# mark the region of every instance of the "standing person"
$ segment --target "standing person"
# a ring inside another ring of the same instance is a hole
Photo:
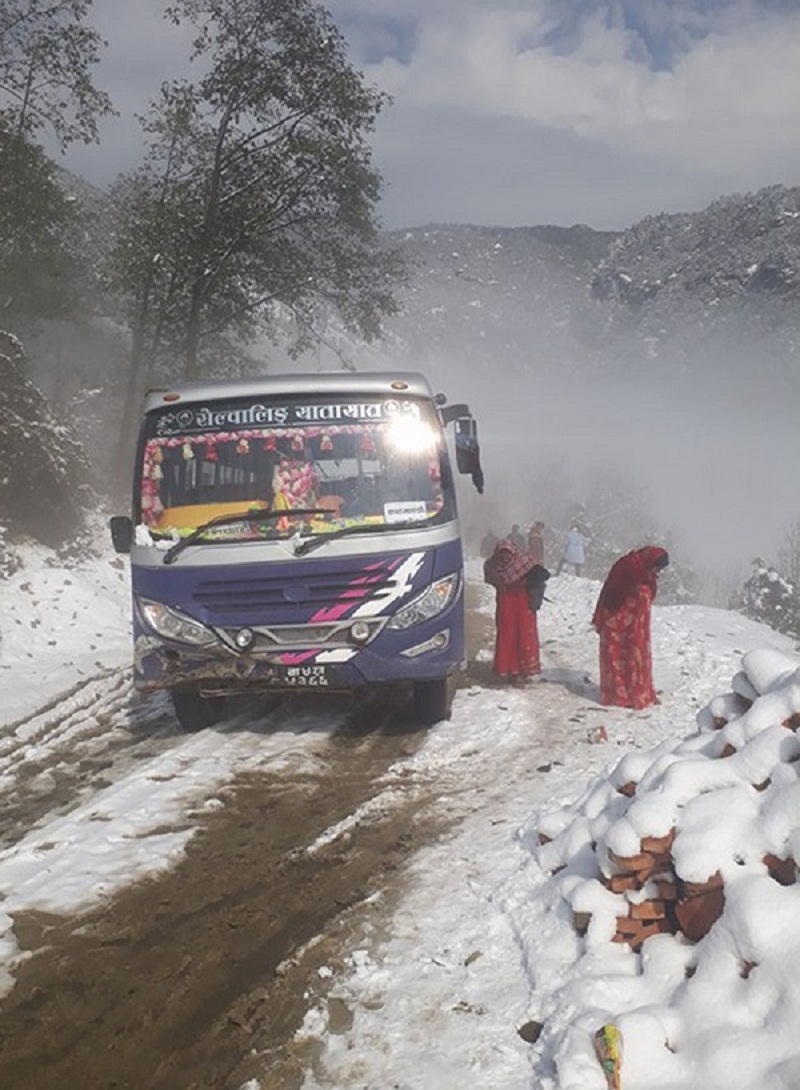
[[[559,562],[556,574],[561,574],[566,563],[574,567],[576,576],[580,576],[585,562],[585,539],[577,525],[573,523],[565,539],[561,558]]]
[[[591,623],[600,636],[600,700],[602,704],[641,709],[657,702],[652,675],[651,622],[651,604],[656,595],[658,575],[669,563],[667,550],[656,546],[647,546],[627,553],[613,564],[602,587]]]
[[[508,536],[510,540],[522,550],[525,550],[525,539],[518,523],[514,523]]]
[[[491,555],[498,540],[497,535],[489,528],[482,539],[480,545],[480,554],[481,558],[486,559]]]
[[[543,599],[544,589],[549,573],[528,554],[507,538],[498,542],[491,556],[484,562],[484,581],[496,589],[496,636],[493,666],[493,672],[501,678],[509,678],[513,684],[524,685],[526,679],[541,672],[539,640],[536,613]]]
[[[534,559],[537,564],[544,566],[545,562],[544,541],[543,533],[545,525],[543,521],[537,521],[532,524],[528,534],[527,545],[527,550]]]

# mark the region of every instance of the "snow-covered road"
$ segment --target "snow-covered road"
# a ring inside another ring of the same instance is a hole
[[[572,797],[628,749],[645,749],[693,731],[696,712],[714,696],[729,690],[744,653],[757,646],[792,651],[793,642],[734,613],[699,607],[655,607],[653,632],[656,682],[662,704],[641,712],[601,708],[596,701],[596,640],[588,624],[598,584],[567,575],[552,579],[540,621],[545,674],[527,690],[499,689],[491,683],[489,643],[478,650],[449,722],[405,738],[383,723],[384,745],[362,718],[343,759],[330,745],[348,732],[348,712],[342,705],[290,699],[274,707],[243,703],[220,727],[187,737],[178,731],[164,697],[136,698],[130,687],[127,586],[117,561],[105,558],[83,569],[59,570],[34,553],[26,569],[0,587],[2,617],[0,779],[3,789],[0,865],[0,978],[7,993],[27,954],[20,945],[14,922],[32,909],[63,915],[91,911],[144,877],[174,871],[209,818],[235,805],[230,786],[249,776],[302,785],[303,793],[366,756],[364,788],[352,793],[351,808],[314,818],[292,843],[290,857],[311,863],[354,851],[371,828],[410,822],[432,834],[410,846],[401,885],[367,894],[328,968],[319,964],[293,1036],[291,1065],[300,1064],[307,1089],[395,1085],[423,1090],[466,1083],[487,1088],[535,1085],[530,1046],[515,1030],[529,1019],[534,973],[526,961],[520,874],[532,864],[514,836],[539,806]],[[478,583],[479,564],[468,565],[479,616],[491,621],[492,594]],[[286,1056],[258,1086],[284,1086],[277,1074]]]

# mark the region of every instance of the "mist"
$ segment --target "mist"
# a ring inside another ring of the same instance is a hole
[[[529,391],[520,390],[512,397],[496,386],[473,399],[481,405],[480,422],[487,481],[506,476],[507,517],[519,522],[534,519],[537,496],[531,495],[529,483],[537,464],[563,464],[577,492],[567,500],[592,508],[592,496],[584,491],[587,479],[598,472],[627,479],[644,490],[653,515],[689,565],[723,579],[738,569],[748,567],[754,556],[773,557],[790,522],[800,514],[795,471],[800,462],[800,438],[791,406],[777,400],[767,403],[741,387],[720,385],[712,390],[685,381],[680,392],[649,389],[619,382],[610,389],[592,380],[565,385],[537,381]]]
[[[411,362],[405,354],[362,360],[358,369],[391,368],[420,370],[452,402],[468,402],[478,422],[486,484],[484,496],[476,497],[464,486],[461,507],[473,537],[489,527],[506,534],[514,521],[524,525],[541,518],[556,532],[564,532],[577,505],[583,505],[590,519],[598,513],[599,491],[608,487],[629,492],[632,506],[641,507],[641,524],[665,535],[676,561],[697,573],[701,595],[710,602],[721,586],[742,583],[755,556],[773,561],[789,526],[800,517],[797,468],[800,463],[800,431],[796,426],[796,394],[781,396],[774,381],[754,366],[745,348],[740,358],[710,358],[699,349],[695,366],[666,357],[636,373],[621,374],[595,360],[572,358],[569,372],[537,369],[536,362],[496,356],[465,363],[464,354],[447,347]],[[549,356],[542,345],[538,355]]]

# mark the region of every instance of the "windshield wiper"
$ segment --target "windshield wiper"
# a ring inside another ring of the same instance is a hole
[[[416,529],[429,526],[443,521],[438,512],[433,518],[406,520],[401,522],[381,523],[376,524],[372,523],[346,527],[326,533],[319,533],[298,543],[293,551],[295,556],[305,555],[311,551],[334,539],[350,535],[369,533],[378,533]]]
[[[249,510],[238,513],[219,515],[198,526],[189,536],[180,540],[164,553],[163,564],[171,564],[183,550],[193,544],[199,539],[210,529],[218,526],[245,521],[255,522],[277,520],[283,517],[305,516],[319,514],[331,515],[330,509],[324,508],[303,508],[301,509],[276,509],[272,510],[260,509]],[[218,539],[205,544],[231,543],[226,539]]]

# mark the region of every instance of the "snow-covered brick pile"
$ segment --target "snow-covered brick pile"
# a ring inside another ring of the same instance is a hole
[[[800,658],[762,649],[745,654],[730,693],[717,697],[697,715],[697,731],[683,740],[666,742],[648,752],[627,752],[609,774],[593,782],[575,803],[539,812],[523,835],[547,879],[549,909],[578,932],[574,982],[565,987],[571,1015],[562,1012],[564,1024],[581,1022],[581,1007],[588,1026],[620,1021],[631,1027],[631,1011],[647,1010],[652,1024],[645,1038],[676,1056],[698,1028],[692,1022],[700,1017],[715,1022],[714,1003],[724,1004],[724,1026],[773,1035],[776,1049],[789,1049],[800,1014],[800,883]],[[630,977],[618,1006],[609,1000],[608,978],[610,962],[621,980]],[[796,1047],[787,1062],[800,1074]]]
[[[727,909],[760,889],[766,899],[774,898],[774,883],[784,887],[795,884],[800,848],[800,670],[797,660],[774,651],[755,651],[745,656],[731,693],[714,699],[697,717],[699,732],[676,745],[670,742],[648,753],[627,753],[608,778],[594,783],[576,806],[540,815],[538,860],[544,869],[555,873],[577,929],[593,942],[609,940],[626,943],[638,951],[646,939],[661,932],[679,933],[696,942]],[[742,963],[752,964],[757,951],[752,950]]]

